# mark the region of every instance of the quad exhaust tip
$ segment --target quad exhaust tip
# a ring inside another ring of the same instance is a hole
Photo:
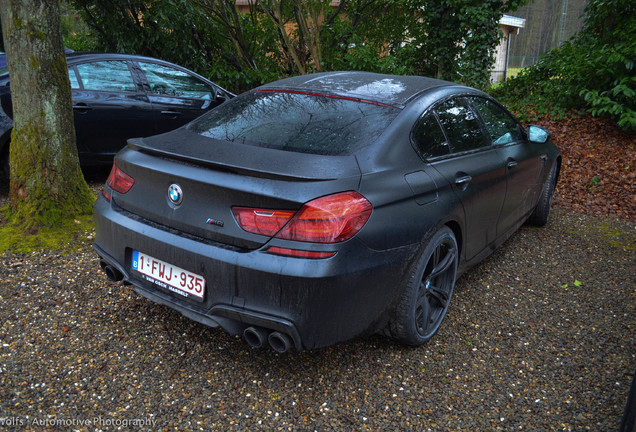
[[[270,347],[280,354],[285,353],[294,346],[292,340],[289,335],[276,331],[271,331],[267,329],[259,327],[250,326],[244,330],[243,334],[244,338],[248,345],[254,348],[262,348],[267,343],[269,343]]]
[[[110,280],[114,282],[118,282],[122,280],[124,276],[123,275],[120,271],[108,263],[104,260],[100,260],[100,266],[108,278]]]
[[[249,327],[244,330],[243,335],[246,342],[253,348],[262,348],[267,341],[269,332],[266,329],[258,327]]]
[[[273,349],[279,353],[284,353],[290,349],[293,345],[291,338],[286,334],[276,331],[269,334],[268,339],[270,345]]]

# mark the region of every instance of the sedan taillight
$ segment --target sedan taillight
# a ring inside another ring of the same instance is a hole
[[[124,194],[130,190],[134,184],[134,179],[130,176],[117,167],[118,166],[113,162],[113,166],[106,182],[107,186],[113,190],[119,193]],[[106,198],[110,200],[111,196],[105,189],[103,193]]]
[[[237,221],[241,228],[248,232],[272,237],[294,216],[296,211],[258,209],[254,208],[238,207],[233,207],[232,210]]]
[[[349,239],[359,232],[369,219],[372,211],[372,206],[368,200],[355,191],[348,191],[315,199],[307,203],[297,212],[285,210],[270,210],[239,207],[234,207],[233,212],[238,223],[245,231],[282,239],[315,243],[335,243],[344,241]]]

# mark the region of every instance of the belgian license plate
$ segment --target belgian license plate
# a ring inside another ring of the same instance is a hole
[[[133,249],[132,268],[141,274],[141,277],[145,280],[156,285],[169,290],[185,297],[193,296],[199,299],[203,299],[205,291],[205,281],[203,277],[145,254]]]

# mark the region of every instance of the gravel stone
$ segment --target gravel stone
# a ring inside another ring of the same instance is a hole
[[[268,349],[252,350],[241,338],[195,323],[169,308],[155,304],[136,294],[132,288],[110,282],[101,272],[89,239],[76,251],[68,253],[44,252],[26,255],[0,254],[0,429],[46,431],[142,430],[153,431],[217,430],[222,431],[378,431],[446,431],[469,430],[506,431],[615,431],[620,423],[636,361],[636,227],[634,223],[579,214],[556,207],[546,228],[524,227],[491,256],[459,279],[447,316],[439,332],[428,344],[414,349],[377,335],[318,350],[280,354]],[[6,188],[0,191],[0,205],[6,204]]]

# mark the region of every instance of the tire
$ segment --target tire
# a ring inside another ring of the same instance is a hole
[[[632,379],[632,381],[626,404],[620,426],[618,432],[631,432],[635,430],[634,428],[636,425],[636,372]]]
[[[457,242],[453,233],[448,227],[444,226],[433,234],[424,250],[416,262],[411,275],[406,285],[396,309],[395,315],[391,323],[391,335],[407,345],[418,346],[424,344],[437,332],[446,314],[453,292],[457,272],[458,252]]]
[[[556,184],[557,163],[555,162],[546,181],[543,186],[540,198],[533,212],[529,217],[527,221],[528,224],[534,226],[541,227],[546,225],[549,219],[552,200]]]

